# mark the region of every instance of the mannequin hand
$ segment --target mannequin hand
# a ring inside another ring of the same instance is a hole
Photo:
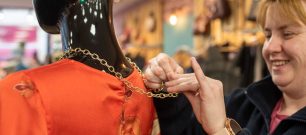
[[[194,70],[195,74],[191,74],[179,75],[177,74],[172,76],[173,79],[165,84],[168,88],[168,92],[182,92],[186,95],[192,106],[197,119],[202,125],[203,129],[209,134],[214,134],[223,129],[225,124],[226,117],[223,91],[223,87],[221,82],[210,78],[205,76],[199,65],[193,57],[192,60],[192,66]],[[198,89],[199,95],[195,95]]]
[[[167,81],[167,80],[171,80],[171,75],[172,77],[174,73],[179,73],[179,74],[183,73],[183,69],[170,57],[167,55],[163,53],[160,54],[155,57],[156,58],[151,59],[145,70],[144,75],[145,81],[145,85],[149,88],[153,89],[157,89],[161,87],[161,83]]]

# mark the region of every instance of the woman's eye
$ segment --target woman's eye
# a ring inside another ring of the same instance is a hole
[[[266,39],[270,39],[271,38],[271,34],[265,34],[265,37]]]
[[[284,32],[283,35],[285,39],[293,38],[291,37],[295,35],[293,32]]]

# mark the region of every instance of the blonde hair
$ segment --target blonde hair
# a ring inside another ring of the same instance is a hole
[[[279,10],[279,12],[283,13],[285,16],[300,23],[305,24],[306,24],[306,15],[305,8],[303,2],[304,0],[262,0],[259,9],[259,14],[258,12],[257,20],[260,26],[263,28],[265,24],[267,11],[269,7],[273,4],[278,4]]]

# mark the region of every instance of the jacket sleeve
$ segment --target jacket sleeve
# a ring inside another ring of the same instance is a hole
[[[229,117],[235,119],[238,123],[240,122],[238,121],[242,119],[237,119],[237,116],[235,117],[236,114],[240,114],[238,113],[237,112],[238,108],[242,107],[241,106],[241,102],[242,104],[245,99],[245,94],[244,94],[246,89],[242,88],[237,88],[239,89],[234,90],[229,96],[225,97],[225,101],[227,117]],[[236,135],[252,135],[252,133],[246,128],[242,128],[242,130]]]
[[[192,110],[191,104],[190,104],[188,100],[183,94],[178,94],[180,95],[176,98],[156,99],[154,99],[154,101],[155,107],[157,112],[159,121],[160,123],[161,135],[205,135],[204,131],[201,126],[198,122]]]
[[[238,133],[237,135],[252,135],[250,131],[248,129],[244,128],[239,132]]]
[[[47,135],[47,126],[43,106],[39,96],[38,92],[35,88],[35,85],[21,72],[15,73],[6,77],[4,80],[0,80],[0,135]]]

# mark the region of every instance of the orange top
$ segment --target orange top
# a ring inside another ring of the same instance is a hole
[[[128,92],[122,82],[113,76],[95,69],[73,60],[65,59],[56,63],[30,70],[23,71],[12,74],[0,81],[0,135],[135,135],[151,135],[155,113],[152,100],[145,95],[133,92],[132,94]],[[135,71],[126,79],[131,82],[135,86],[145,89],[142,79],[137,70],[133,70]]]

